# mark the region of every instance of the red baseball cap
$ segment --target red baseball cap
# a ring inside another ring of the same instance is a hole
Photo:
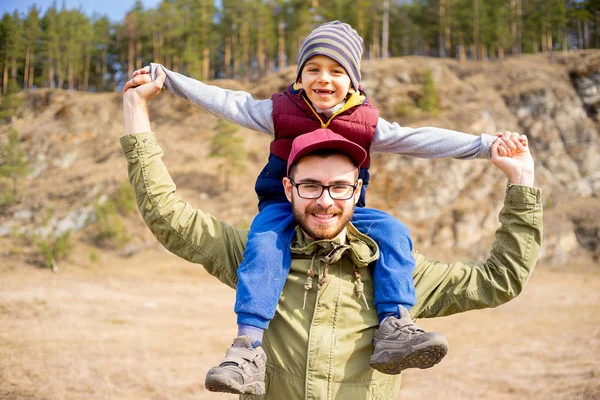
[[[321,128],[309,133],[303,134],[295,138],[288,158],[287,169],[288,176],[290,167],[294,164],[301,158],[314,152],[319,150],[326,149],[336,150],[345,154],[353,161],[356,166],[360,166],[367,158],[367,152],[361,146],[330,130]]]

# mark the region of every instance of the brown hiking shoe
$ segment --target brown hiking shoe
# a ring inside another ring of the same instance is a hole
[[[394,316],[387,318],[376,331],[373,341],[374,348],[370,361],[370,365],[377,370],[386,374],[398,374],[405,369],[412,368],[427,369],[440,362],[447,353],[448,349],[448,342],[442,334],[435,332],[427,333],[416,325],[412,320],[408,312],[404,307],[400,307],[400,319]]]
[[[227,350],[225,359],[221,362],[219,366],[211,368],[208,372],[205,381],[205,386],[207,390],[215,392],[221,392],[239,394],[252,394],[261,395],[265,393],[265,382],[264,384],[267,358],[262,346],[252,347],[250,340],[247,336],[240,336],[235,338],[231,347]]]

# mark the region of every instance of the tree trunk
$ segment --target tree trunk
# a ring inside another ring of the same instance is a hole
[[[482,58],[479,52],[480,45],[479,42],[480,31],[479,24],[479,0],[473,0],[473,13],[474,17],[473,26],[473,43],[472,58],[475,60]]]
[[[139,39],[136,44],[136,61],[135,68],[136,70],[142,68],[142,43],[141,39]]]
[[[521,0],[513,0],[513,11],[514,15],[513,20],[512,30],[514,41],[511,51],[513,55],[521,55],[522,26],[521,22],[522,14],[522,7]]]
[[[241,46],[242,44],[242,61],[243,61],[242,65],[245,73],[243,78],[244,82],[249,82],[251,78],[250,48],[250,29],[248,20],[244,20],[242,27]]]
[[[377,21],[373,21],[373,32],[372,37],[373,39],[371,45],[370,58],[374,58],[373,59],[377,58],[380,53],[379,36],[379,25]]]
[[[208,46],[203,47],[202,64],[202,77],[207,80],[210,79],[210,50]]]
[[[203,1],[202,4],[202,42],[203,49],[202,50],[202,72],[201,74],[202,78],[207,80],[210,79],[210,55],[208,30],[209,24],[207,20],[208,14],[208,6],[206,1]]]
[[[590,48],[589,37],[589,22],[586,20],[584,23],[584,30],[583,28],[584,34],[584,49],[588,49]]]
[[[448,1],[446,5],[445,22],[445,28],[444,32],[445,36],[444,45],[447,58],[452,56],[451,30],[451,26],[450,21],[452,9],[451,11],[451,1]]]
[[[258,78],[261,78],[263,76],[265,69],[265,53],[263,23],[261,20],[259,23],[257,35],[258,35],[256,55],[257,55]]]
[[[131,37],[128,42],[128,63],[127,76],[129,77],[133,75],[135,64],[135,43],[134,41]]]
[[[179,56],[175,55],[173,57],[173,63],[172,68],[173,72],[179,72],[179,67],[180,61]]]
[[[459,34],[459,51],[458,58],[461,63],[466,61],[466,54],[464,40],[464,35],[461,31]]]
[[[239,52],[236,52],[236,54],[232,54],[233,62],[233,76],[234,80],[239,78],[240,60],[241,56],[240,58]],[[232,37],[232,51],[235,49],[239,49],[239,33],[236,28],[234,31],[234,35]]]
[[[410,39],[408,35],[404,35],[402,39],[402,55],[405,56],[409,54],[410,50]]]
[[[29,87],[30,89],[33,88],[35,81],[34,83],[35,63],[35,55],[33,50],[32,49],[30,56],[30,70],[28,79],[29,81]]]
[[[17,74],[17,62],[16,57],[14,57],[12,58],[11,69],[11,79],[15,80],[16,82]]]
[[[487,60],[487,47],[483,44],[481,44],[480,47],[479,53],[481,60]]]
[[[106,90],[106,82],[107,76],[106,78],[107,73],[108,57],[107,50],[106,47],[103,51],[102,60],[102,91]]]
[[[553,42],[551,29],[548,29],[546,32],[546,47],[549,53],[553,51]]]
[[[74,71],[73,64],[71,63],[69,63],[68,68],[68,87],[69,91],[73,91],[74,89]]]
[[[3,74],[3,94],[7,94],[8,82],[8,65],[5,61],[4,65]]]
[[[595,13],[596,17],[596,26],[597,40],[597,44],[596,42],[597,47],[600,47],[600,11],[596,11]]]
[[[29,47],[27,47],[26,52],[25,64],[24,73],[24,77],[23,88],[26,89],[29,87],[28,83],[29,65],[30,60],[29,59],[29,51],[30,53]]]
[[[49,88],[54,90],[55,86],[54,76],[55,72],[54,67],[54,62],[53,57],[50,57],[49,60],[48,70]]]
[[[446,0],[439,0],[439,33],[438,37],[439,43],[438,53],[439,57],[446,57],[447,53],[446,45],[445,40],[445,32],[446,28],[445,25],[446,23],[445,18],[445,14]]]
[[[318,24],[318,18],[319,16],[317,11],[319,8],[319,1],[317,0],[312,0],[311,4],[312,12],[311,18],[312,26],[313,30]]]
[[[383,0],[383,7],[382,30],[382,41],[381,58],[388,58],[389,54],[389,0]]]
[[[61,64],[59,60],[57,63],[57,68],[56,66],[58,78],[58,83],[57,87],[61,89],[63,88],[64,82],[64,78],[63,69]]]
[[[286,62],[285,45],[285,26],[281,15],[279,19],[278,34],[278,61],[279,61],[278,65],[278,69],[281,70],[285,67]]]
[[[231,36],[227,36],[225,40],[224,61],[224,77],[230,79],[232,78],[231,71],[231,54],[232,50],[231,45],[232,47],[231,40],[232,42]]]
[[[546,26],[544,22],[542,22],[542,26],[541,37],[540,36],[541,42],[541,50],[543,54],[546,54],[547,52],[546,31]]]
[[[160,55],[159,36],[159,32],[155,29],[157,28],[153,27],[151,35],[152,36],[152,40],[153,58],[154,62],[162,64]]]
[[[89,77],[89,72],[91,60],[91,58],[90,54],[86,54],[85,59],[84,71],[83,82],[83,91],[88,91]]]

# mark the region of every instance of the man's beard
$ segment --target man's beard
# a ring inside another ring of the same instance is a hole
[[[310,237],[315,240],[333,239],[344,229],[353,216],[354,208],[354,204],[349,208],[344,211],[343,209],[335,206],[328,208],[324,208],[317,205],[308,207],[303,211],[295,207],[294,197],[292,199],[292,209],[295,220],[303,231]],[[338,224],[334,226],[319,224],[308,225],[307,219],[311,218],[311,214],[334,214],[338,216]]]

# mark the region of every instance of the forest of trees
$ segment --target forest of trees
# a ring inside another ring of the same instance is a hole
[[[364,39],[365,59],[415,55],[451,57],[461,60],[495,59],[527,53],[543,53],[600,47],[600,0],[371,0],[199,0],[163,0],[157,8],[144,9],[140,1],[117,23],[113,23],[104,15],[86,15],[84,11],[54,5],[43,11],[34,5],[25,14],[5,12],[0,23],[0,66],[2,94],[37,87],[90,91],[114,91],[135,70],[153,61],[199,79],[230,78],[250,81],[258,79],[267,73],[294,64],[297,50],[303,39],[320,22],[337,19],[350,23]]]

